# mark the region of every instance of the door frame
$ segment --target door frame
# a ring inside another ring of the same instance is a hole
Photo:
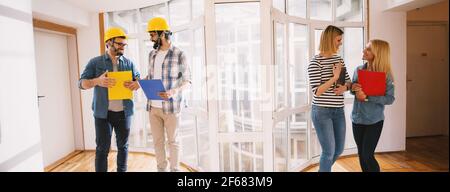
[[[70,82],[78,81],[80,75],[79,64],[78,52],[77,33],[76,29],[68,26],[62,25],[39,19],[33,17],[33,29],[35,30],[53,34],[63,35],[67,37],[68,45],[68,54],[69,72],[68,76]],[[70,86],[71,99],[72,115],[72,122],[74,129],[74,142],[75,150],[85,150],[84,131],[82,111],[81,91],[76,84],[71,83]]]

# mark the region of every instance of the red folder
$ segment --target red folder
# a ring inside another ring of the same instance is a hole
[[[386,73],[382,72],[376,72],[364,70],[358,70],[358,83],[361,84],[363,92],[368,96],[383,96],[385,95],[386,87]]]

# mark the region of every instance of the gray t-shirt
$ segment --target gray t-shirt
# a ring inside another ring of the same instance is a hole
[[[123,105],[123,100],[109,100],[109,104],[108,109],[110,111],[119,112],[124,110]],[[114,64],[113,62],[113,70],[114,72],[118,71],[118,64]]]

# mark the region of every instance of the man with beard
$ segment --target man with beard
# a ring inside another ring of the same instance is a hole
[[[96,140],[96,147],[95,168],[96,172],[106,172],[108,168],[107,159],[111,143],[112,130],[115,131],[118,151],[117,156],[117,172],[126,172],[127,168],[128,144],[128,140],[130,129],[131,118],[133,114],[133,102],[131,99],[119,100],[108,100],[108,88],[114,86],[116,82],[113,78],[107,77],[107,72],[120,71],[131,71],[133,76],[133,81],[124,82],[125,87],[133,91],[139,89],[139,85],[137,81],[139,74],[133,62],[123,56],[125,47],[127,46],[127,37],[125,33],[122,29],[115,27],[111,27],[105,34],[106,53],[90,60],[82,74],[79,81],[79,88],[84,90],[89,89],[94,87],[94,93],[92,107],[94,113]]]
[[[158,171],[168,171],[168,163],[166,158],[165,145],[165,134],[166,132],[170,154],[169,163],[170,161],[170,171],[179,171],[179,152],[180,148],[177,136],[177,130],[179,123],[179,115],[182,109],[183,91],[191,86],[191,76],[190,69],[188,65],[185,53],[181,50],[173,45],[170,40],[172,33],[165,19],[156,17],[149,20],[147,30],[149,33],[151,41],[154,42],[153,50],[149,53],[149,67],[147,79],[161,79],[165,88],[166,92],[159,93],[160,97],[165,100],[149,100],[147,106],[149,112],[149,116],[154,144]]]

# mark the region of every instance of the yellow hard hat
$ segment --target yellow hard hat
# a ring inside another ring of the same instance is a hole
[[[108,29],[105,34],[104,39],[105,42],[113,38],[118,37],[125,37],[126,40],[127,36],[123,30],[121,28],[117,27],[112,27]]]
[[[170,28],[165,19],[160,17],[154,17],[148,21],[147,32],[154,31],[170,31]]]

